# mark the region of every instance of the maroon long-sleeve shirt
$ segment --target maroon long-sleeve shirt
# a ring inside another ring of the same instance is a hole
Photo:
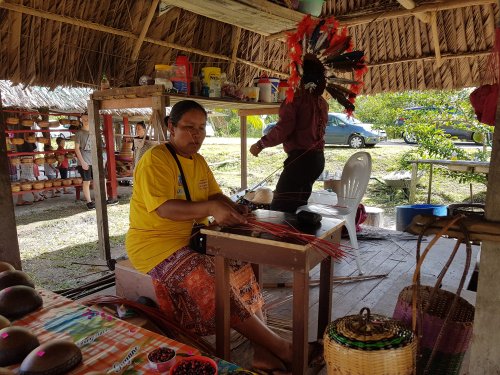
[[[279,120],[274,128],[266,135],[261,138],[262,144],[266,147],[271,147],[283,143],[284,151],[288,153],[295,150],[312,150],[324,148],[324,135],[328,117],[328,104],[323,97],[312,94],[304,90],[301,94],[296,94],[292,102],[288,103],[283,102],[280,107],[279,114]]]

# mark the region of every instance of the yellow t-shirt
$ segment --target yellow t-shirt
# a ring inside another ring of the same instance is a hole
[[[134,179],[133,192],[130,203],[130,226],[126,238],[126,246],[128,257],[135,268],[142,272],[146,273],[172,254],[189,243],[193,220],[185,221],[173,221],[159,216],[156,212],[157,208],[170,199],[186,199],[180,172],[175,160],[165,145],[159,145],[147,151],[141,158],[134,171]],[[192,201],[207,201],[208,197],[222,192],[204,158],[200,154],[196,154],[190,159],[177,155],[183,169]],[[207,218],[199,218],[199,223]]]

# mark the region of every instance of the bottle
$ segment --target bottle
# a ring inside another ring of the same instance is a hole
[[[451,159],[452,161],[456,161],[458,159],[457,154],[454,150],[451,155]]]
[[[102,77],[101,84],[100,83],[100,88],[101,90],[105,90],[110,89],[110,84],[105,73],[104,73]]]

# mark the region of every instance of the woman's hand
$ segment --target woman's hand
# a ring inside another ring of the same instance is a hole
[[[89,168],[88,162],[87,164],[84,160],[81,164],[82,169],[84,170],[88,170]]]
[[[214,217],[217,224],[224,226],[229,226],[248,223],[247,222],[246,218],[237,211],[229,204],[220,200],[213,200],[209,202],[211,202],[212,206],[210,210],[210,215]]]

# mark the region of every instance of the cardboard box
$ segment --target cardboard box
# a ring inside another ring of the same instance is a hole
[[[331,190],[337,194],[340,190],[340,184],[341,180],[338,180],[331,179],[327,180],[324,180],[324,189],[327,190]]]

